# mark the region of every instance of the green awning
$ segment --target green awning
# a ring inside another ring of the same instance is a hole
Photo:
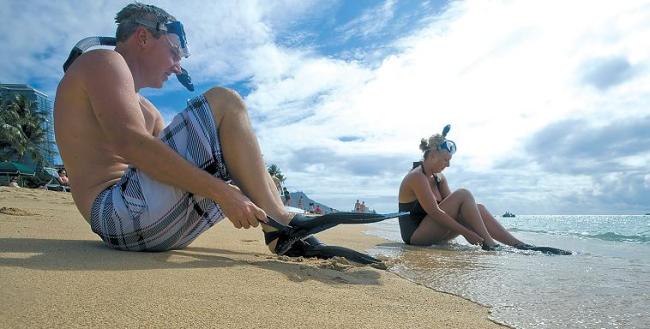
[[[24,164],[19,163],[15,162],[8,162],[0,162],[0,174],[9,175],[19,175],[34,176],[35,172],[33,168]]]

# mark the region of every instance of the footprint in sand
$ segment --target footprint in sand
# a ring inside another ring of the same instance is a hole
[[[346,271],[354,267],[351,263],[344,258],[339,257],[335,257],[333,258],[325,261],[319,264],[318,267],[324,269],[328,269],[337,271],[342,272]]]
[[[1,207],[0,209],[0,213],[15,216],[26,216],[37,215],[35,214],[19,208],[7,207]]]

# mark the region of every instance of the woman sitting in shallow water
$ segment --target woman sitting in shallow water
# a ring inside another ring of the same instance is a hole
[[[504,229],[482,204],[477,204],[471,192],[463,188],[451,191],[445,177],[441,172],[450,165],[451,159],[456,150],[456,146],[454,142],[444,139],[450,128],[448,124],[441,134],[432,135],[428,140],[422,139],[420,148],[423,152],[423,161],[416,163],[413,169],[404,177],[399,190],[399,212],[407,211],[411,214],[399,217],[400,229],[403,241],[408,244],[428,246],[434,244],[446,242],[462,234],[468,242],[475,245],[481,245],[484,250],[493,250],[499,246],[495,240],[517,248],[532,247],[521,242]]]

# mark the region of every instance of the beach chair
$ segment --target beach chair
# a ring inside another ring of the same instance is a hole
[[[59,176],[57,170],[53,168],[45,167],[44,166],[43,170],[48,176],[49,177],[49,181],[44,185],[47,190],[59,191],[66,192],[70,192],[70,187],[68,186],[61,185],[59,181]]]

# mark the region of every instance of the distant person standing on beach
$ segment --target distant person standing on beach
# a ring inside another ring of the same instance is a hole
[[[361,205],[358,199],[357,199],[354,205],[354,212],[360,212],[360,205]]]
[[[291,206],[290,202],[291,198],[291,196],[289,192],[285,186],[283,189],[284,200],[284,204],[287,206]]]
[[[280,179],[275,176],[271,176],[272,179],[275,185],[276,189],[276,190],[278,193],[278,195],[282,196],[282,189]]]
[[[236,228],[251,228],[268,221],[267,214],[285,225],[294,217],[284,207],[275,185],[267,171],[242,98],[230,89],[215,87],[189,100],[186,108],[176,115],[167,127],[158,109],[139,92],[144,88],[161,88],[170,75],[182,73],[181,58],[190,56],[182,23],[161,8],[136,2],[121,9],[114,18],[117,25],[115,50],[97,49],[82,54],[70,65],[58,86],[54,108],[54,122],[57,143],[67,170],[75,204],[94,232],[110,247],[122,250],[145,251],[160,251],[186,247],[201,234],[226,216]],[[277,238],[267,241],[270,250],[274,251]],[[263,224],[264,231],[277,230]]]
[[[495,240],[511,246],[527,246],[504,229],[482,204],[477,204],[471,192],[462,188],[452,192],[449,187],[446,177],[441,173],[450,163],[452,156],[456,150],[456,143],[445,138],[449,129],[448,125],[441,134],[434,135],[427,139],[421,139],[420,149],[423,153],[423,160],[415,163],[413,168],[404,178],[399,189],[399,211],[407,211],[411,214],[399,217],[400,230],[403,241],[408,244],[419,245],[429,245],[446,242],[462,234],[469,243],[482,246],[486,250],[494,250],[498,245]]]

